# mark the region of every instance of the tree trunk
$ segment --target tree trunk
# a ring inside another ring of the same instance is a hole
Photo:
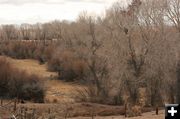
[[[177,67],[177,103],[180,104],[180,60]],[[173,92],[172,91],[172,93],[173,93]]]

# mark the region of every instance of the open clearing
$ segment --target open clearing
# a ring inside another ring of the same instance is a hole
[[[16,67],[21,70],[25,70],[26,72],[31,74],[35,74],[39,76],[44,78],[45,79],[45,83],[47,90],[46,101],[49,102],[53,102],[53,101],[57,103],[58,102],[65,101],[63,100],[70,102],[68,101],[73,101],[74,92],[75,91],[73,90],[80,86],[72,83],[67,83],[63,81],[59,80],[53,80],[57,78],[57,73],[53,72],[49,72],[47,69],[47,68],[46,64],[40,65],[38,61],[29,59],[21,60],[13,59],[9,58],[11,63]]]
[[[34,74],[36,74],[41,77],[44,77],[45,81],[45,84],[47,88],[46,103],[48,104],[33,104],[31,103],[23,104],[23,106],[32,107],[36,107],[40,110],[45,110],[46,108],[46,112],[50,107],[53,113],[57,115],[61,113],[62,114],[66,111],[68,111],[65,109],[69,109],[72,111],[70,112],[71,116],[81,115],[84,116],[89,116],[88,113],[90,113],[91,109],[96,109],[98,113],[99,114],[103,112],[107,112],[112,109],[115,110],[114,114],[118,115],[118,110],[122,109],[121,108],[120,106],[112,107],[114,106],[104,106],[96,104],[91,105],[86,103],[82,104],[75,104],[74,100],[75,92],[74,90],[78,88],[78,87],[82,87],[81,85],[74,83],[68,83],[60,80],[53,80],[54,77],[54,79],[58,76],[57,75],[56,73],[47,71],[47,69],[46,64],[41,65],[35,60],[20,60],[8,58],[13,65],[21,70],[25,70],[29,73]],[[131,119],[163,119],[164,117],[164,111],[160,111],[160,114],[157,116],[154,111],[152,112],[144,113],[142,116],[138,117],[128,118]],[[95,119],[123,119],[126,117],[120,116],[110,116],[104,117],[95,117]],[[71,118],[74,119],[90,119],[93,117],[74,117],[76,118]],[[57,116],[58,119],[61,117]],[[92,108],[89,107],[94,107]],[[40,112],[43,113],[45,112]]]

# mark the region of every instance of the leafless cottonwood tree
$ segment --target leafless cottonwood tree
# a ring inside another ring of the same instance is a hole
[[[14,25],[2,25],[2,32],[3,36],[2,36],[4,40],[16,40],[18,36],[17,35],[17,31]]]
[[[166,23],[164,18],[165,14],[165,8],[164,1],[158,0],[148,0],[150,1],[143,2],[139,15],[140,23],[141,23],[140,28],[142,35],[143,39],[145,39],[148,44],[148,52],[146,60],[146,71],[147,93],[150,96],[148,100],[149,100],[151,105],[156,105],[161,102],[163,103],[164,94],[163,91],[165,90],[160,90],[167,84],[164,82],[168,82],[168,86],[173,88],[163,88],[168,90],[165,91],[167,92],[171,92],[167,89],[175,90],[173,86],[175,82],[170,77],[175,72],[172,70],[174,66],[174,63],[170,63],[171,60],[174,55],[171,55],[173,51],[172,44],[173,43],[169,41],[169,37],[170,33],[167,31],[168,27]],[[173,96],[171,95],[172,99],[169,99],[173,102],[174,98],[174,94]],[[166,50],[168,46],[169,50]],[[170,72],[169,70],[171,70],[171,74]]]
[[[165,81],[167,81],[170,88],[171,86],[174,92],[173,84],[174,86],[174,80],[170,80],[174,74],[174,70],[172,70],[174,66],[171,59],[175,56],[173,48],[170,48],[174,45],[170,41],[171,32],[170,34],[164,17],[165,15],[165,10],[164,1],[154,0],[145,1],[133,0],[127,9],[124,10],[119,4],[115,4],[108,12],[107,10],[107,15],[105,21],[105,25],[108,30],[115,48],[115,54],[119,62],[116,61],[119,67],[119,76],[121,81],[125,82],[121,84],[121,88],[124,85],[128,91],[130,96],[133,103],[137,103],[139,90],[141,88],[145,86],[150,96],[149,100],[151,105],[156,105],[155,103],[159,100],[162,104],[163,100],[161,96],[162,92],[161,87],[165,87]],[[166,49],[169,48],[169,50]]]
[[[44,38],[44,33],[42,36],[42,24],[38,23],[34,25],[34,29],[33,29],[35,33],[35,37],[36,39],[34,40],[42,40],[43,36]]]
[[[63,27],[62,22],[56,20],[56,21],[51,22],[52,29],[50,29],[54,32],[51,34],[53,34],[53,38],[56,39],[60,40],[63,39],[63,35],[62,37],[63,31]]]
[[[77,35],[80,33],[74,31],[73,35],[76,42],[81,48],[80,47],[79,51],[77,47],[77,52],[79,52],[81,58],[86,62],[88,70],[87,69],[84,76],[84,80],[87,81],[89,86],[87,86],[89,87],[85,90],[89,93],[87,94],[91,102],[92,101],[104,103],[108,103],[107,100],[106,100],[109,94],[108,83],[109,77],[108,65],[106,57],[103,55],[101,55],[103,47],[102,37],[98,36],[103,32],[99,31],[99,25],[98,21],[96,17],[88,16],[87,14],[83,14],[78,21],[77,25],[78,24],[82,26],[78,27],[82,30],[83,36],[81,35],[82,36]]]
[[[97,90],[97,95],[102,95],[106,96],[109,94],[105,94],[108,92],[104,90],[106,89],[103,89],[103,84],[102,86],[103,80],[107,80],[103,78],[108,78],[107,75],[108,72],[107,72],[106,59],[102,59],[104,58],[98,56],[97,52],[99,48],[100,48],[102,44],[99,43],[96,36],[95,31],[96,33],[95,23],[92,22],[94,21],[90,18],[88,22],[89,22],[89,33],[92,39],[90,45],[90,59],[87,63],[91,73],[92,73],[92,79],[95,83]]]
[[[167,4],[166,11],[166,15],[168,19],[169,20],[171,25],[173,25],[178,33],[178,37],[180,36],[180,0],[166,0],[166,6]],[[179,69],[179,65],[178,65],[180,60],[179,55],[180,57],[179,51],[180,53],[179,49],[180,45],[180,39],[178,38],[178,39],[175,46],[176,46],[175,49],[177,53],[177,59],[176,57],[177,67],[177,103],[180,103],[180,84]]]
[[[22,36],[22,40],[32,40],[30,36],[31,34],[31,26],[28,24],[21,24],[20,28],[20,32]]]
[[[139,42],[135,39],[140,35],[136,33],[138,30],[138,19],[136,13],[138,11],[140,4],[141,6],[141,1],[137,0],[134,0],[131,5],[130,4],[126,11],[122,8],[120,4],[116,4],[109,10],[109,14],[107,16],[107,21],[109,21],[109,26],[106,25],[109,30],[111,35],[111,39],[113,40],[115,47],[113,47],[118,49],[114,50],[117,52],[116,56],[118,59],[119,72],[121,79],[119,79],[125,83],[120,86],[125,86],[126,90],[128,90],[129,96],[130,94],[130,99],[132,103],[137,103],[138,99],[138,91],[140,87],[140,86],[143,82],[142,77],[143,66],[144,67],[145,56],[147,53],[147,49],[146,49],[139,53],[139,49],[137,47],[137,42]]]

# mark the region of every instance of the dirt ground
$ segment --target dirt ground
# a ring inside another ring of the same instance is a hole
[[[165,119],[165,115],[164,111],[160,111],[159,115],[155,115],[155,112],[151,112],[145,113],[141,116],[136,117],[126,118],[123,116],[115,116],[101,117],[96,117],[93,119]],[[75,118],[68,118],[71,119],[92,119],[92,117],[77,117]]]
[[[13,59],[9,58],[10,62],[16,67],[21,70],[25,70],[29,73],[38,75],[39,76],[44,78],[46,88],[47,92],[45,100],[46,104],[36,104],[30,103],[23,105],[19,106],[36,107],[43,112],[40,113],[44,113],[43,111],[44,109],[46,113],[50,108],[52,113],[56,115],[60,115],[66,113],[70,113],[70,117],[76,116],[74,117],[76,118],[68,118],[71,119],[92,119],[92,117],[83,117],[86,116],[90,116],[91,112],[96,110],[96,113],[98,113],[98,115],[104,114],[105,113],[109,115],[113,114],[115,115],[119,115],[119,113],[123,113],[122,108],[124,107],[112,106],[106,106],[95,104],[86,104],[88,103],[80,104],[76,104],[74,99],[75,95],[75,89],[83,87],[83,86],[76,83],[69,83],[59,80],[53,80],[57,78],[57,73],[47,71],[47,67],[46,64],[41,65],[35,60],[29,60],[31,59],[25,60],[21,60]],[[160,111],[159,116],[155,115],[155,112],[151,112],[145,113],[142,116],[130,118],[128,119],[163,119],[164,117],[164,111]],[[121,116],[110,116],[104,117],[94,117],[94,119],[125,119],[125,117]],[[77,116],[84,116],[82,117],[75,117]],[[57,117],[57,119],[60,119],[60,117]]]

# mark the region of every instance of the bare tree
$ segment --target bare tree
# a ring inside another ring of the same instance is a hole
[[[94,101],[103,103],[108,103],[106,99],[104,99],[108,97],[110,91],[108,86],[109,78],[108,63],[106,58],[105,55],[102,55],[103,44],[102,37],[98,36],[103,32],[99,32],[99,25],[97,22],[97,21],[96,17],[94,17],[83,14],[84,15],[79,18],[82,18],[78,20],[76,25],[79,27],[81,34],[83,33],[83,35],[79,36],[79,32],[77,32],[73,31],[73,36],[76,41],[77,46],[79,45],[80,47],[78,48],[74,47],[76,48],[76,52],[78,52],[79,56],[86,62],[88,69],[88,71],[87,69],[84,76],[84,80],[88,82],[88,87],[86,90],[87,93],[88,91],[88,96],[90,100],[90,101]]]
[[[108,26],[106,25],[107,29],[108,28],[111,35],[111,39],[115,42],[114,45],[115,50],[118,54],[115,54],[118,59],[116,62],[118,63],[119,69],[119,74],[121,75],[117,76],[123,79],[120,79],[123,87],[123,84],[130,96],[129,96],[132,103],[137,103],[138,99],[138,91],[140,87],[141,83],[143,83],[142,78],[142,74],[145,58],[146,53],[147,55],[147,49],[141,52],[138,51],[140,50],[136,47],[138,46],[135,40],[137,38],[138,34],[136,34],[138,26],[138,19],[136,14],[138,11],[139,7],[141,4],[141,2],[137,0],[134,0],[131,5],[130,4],[126,11],[126,9],[123,9],[119,3],[114,5],[108,12],[109,12],[106,19],[109,21]]]
[[[175,28],[178,33],[178,36],[180,36],[180,0],[166,0],[166,4],[167,6],[166,11],[167,9],[167,13],[166,15],[168,19]],[[180,87],[179,83],[180,84],[179,76],[178,72],[179,74],[179,65],[177,65],[177,102],[180,102],[180,94],[179,96],[180,92],[178,91],[180,91]],[[177,46],[174,47],[177,49],[175,49],[177,53],[179,52],[179,48],[177,47],[180,47],[180,40],[179,37],[176,43]],[[176,60],[177,64],[179,64],[178,60],[179,62],[180,60],[178,59]],[[177,58],[179,58],[178,56]],[[178,55],[179,57],[179,54]]]
[[[144,87],[148,90],[151,98],[149,98],[151,105],[156,105],[155,103],[159,101],[162,105],[163,100],[161,87],[165,87],[165,81],[169,82],[168,85],[173,91],[174,80],[171,80],[171,78],[174,74],[174,69],[173,71],[174,63],[170,61],[172,61],[172,57],[175,57],[174,53],[173,44],[170,40],[171,32],[170,33],[167,24],[166,26],[165,11],[165,6],[163,1],[156,0],[142,1],[134,0],[127,9],[122,8],[120,4],[115,4],[107,13],[106,19],[104,21],[104,25],[108,30],[110,37],[106,37],[112,39],[113,44],[113,48],[116,53],[113,52],[116,58],[114,62],[116,62],[115,66],[119,66],[119,69],[116,69],[119,79],[120,77],[121,87],[124,86],[128,92],[132,101],[137,104],[138,102],[139,89]],[[119,89],[122,90],[122,88]]]
[[[30,31],[31,29],[29,24],[22,24],[20,27],[20,31],[22,36],[22,40],[30,40],[30,34],[31,32]]]
[[[18,35],[17,37],[17,31],[14,25],[4,25],[2,26],[3,38],[5,40],[10,40],[17,39]]]

